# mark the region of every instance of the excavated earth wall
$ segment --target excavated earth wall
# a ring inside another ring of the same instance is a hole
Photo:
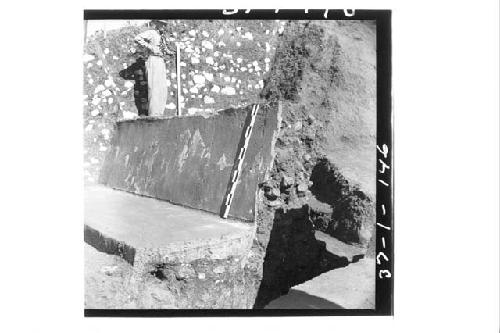
[[[375,157],[376,147],[376,27],[372,21],[295,21],[288,24],[278,46],[270,74],[266,80],[261,96],[270,102],[281,101],[283,105],[283,122],[276,146],[276,157],[270,181],[266,184],[268,197],[277,208],[296,208],[307,204],[316,229],[326,232],[343,241],[367,245],[374,232],[374,212],[376,163]]]
[[[269,76],[265,80],[261,96],[269,103],[282,103],[282,125],[276,142],[273,168],[262,187],[262,214],[266,216],[257,227],[257,243],[264,249],[263,274],[255,307],[260,308],[274,298],[287,293],[289,288],[331,269],[347,265],[347,261],[323,250],[324,243],[314,239],[314,230],[320,230],[344,242],[364,246],[367,256],[373,257],[374,232],[375,228],[376,120],[376,25],[369,21],[289,21],[279,41]]]

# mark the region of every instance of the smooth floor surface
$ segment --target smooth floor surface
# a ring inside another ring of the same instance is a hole
[[[248,233],[253,226],[251,223],[244,223],[227,219],[223,219],[216,215],[193,209],[187,208],[151,198],[135,195],[130,193],[96,185],[85,187],[84,204],[85,210],[84,214],[85,224],[116,240],[124,242],[136,248],[153,248],[172,243],[218,238],[228,235]]]

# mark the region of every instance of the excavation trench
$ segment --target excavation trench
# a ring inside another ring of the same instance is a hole
[[[127,249],[128,262],[133,262],[137,280],[152,278],[158,281],[173,307],[186,309],[261,308],[293,287],[332,269],[344,267],[362,257],[368,245],[373,252],[374,196],[370,188],[375,176],[374,139],[371,80],[374,69],[368,60],[350,55],[353,51],[340,36],[352,30],[368,38],[374,37],[373,26],[362,23],[352,27],[343,23],[332,23],[335,28],[319,22],[290,22],[279,40],[272,66],[261,93],[261,106],[250,141],[228,220],[218,219],[238,152],[251,107],[224,110],[210,117],[150,118],[119,122],[100,175],[100,182],[109,189],[119,189],[147,201],[146,207],[182,206],[179,220],[169,226],[187,238],[179,242],[148,244],[147,239],[156,233],[148,234],[134,222],[130,226],[137,229],[138,238],[125,241],[117,228],[100,225],[102,236],[85,238],[106,240],[108,250]],[[349,257],[318,239],[318,231],[345,244],[362,247],[363,253]],[[204,235],[213,229],[221,232],[201,239],[189,238],[192,233],[181,232],[190,226]],[[207,222],[196,224],[198,216],[184,217],[190,209],[207,215]],[[352,59],[361,59],[361,74],[352,74]],[[143,224],[156,223],[159,229],[169,224],[161,218]],[[121,245],[109,245],[108,239],[113,239]],[[130,221],[139,221],[141,217],[136,216]],[[355,159],[351,156],[368,157]]]

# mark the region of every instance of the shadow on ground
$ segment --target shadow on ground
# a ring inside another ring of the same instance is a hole
[[[288,294],[277,299],[268,304],[264,309],[343,309],[343,307],[333,302],[327,300],[323,298],[311,295],[303,291],[292,289]]]

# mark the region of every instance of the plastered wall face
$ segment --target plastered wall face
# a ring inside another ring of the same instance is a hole
[[[142,119],[117,123],[117,128],[100,174],[100,182],[106,186],[168,201],[174,203],[218,214],[220,213],[237,155],[243,139],[244,129],[249,120],[250,107],[239,109],[229,109],[207,118],[199,116],[164,119]],[[278,126],[277,111],[269,107],[261,107],[257,115],[232,205],[229,213],[230,217],[254,221],[255,192],[272,160],[271,152],[272,138]]]

